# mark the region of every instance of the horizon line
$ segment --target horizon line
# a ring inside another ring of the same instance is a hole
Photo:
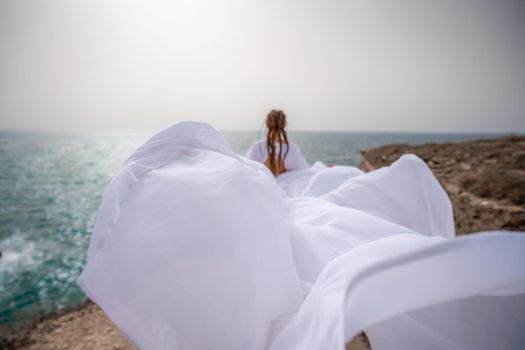
[[[501,135],[525,135],[525,130],[521,131],[482,131],[478,130],[460,131],[455,130],[453,131],[439,130],[435,131],[423,130],[412,131],[404,130],[359,130],[351,129],[343,130],[339,129],[335,130],[329,129],[290,129],[287,131],[292,133],[299,132],[337,133],[364,133],[393,134],[478,134]],[[48,128],[14,127],[10,128],[0,127],[0,131],[31,132],[42,132],[83,133],[91,133],[98,132],[102,133],[111,132],[150,132],[155,133],[161,131],[172,125],[161,128],[83,128]],[[221,132],[249,132],[258,133],[259,129],[239,129],[221,128],[213,127]]]

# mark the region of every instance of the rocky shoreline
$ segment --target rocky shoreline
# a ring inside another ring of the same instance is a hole
[[[22,329],[9,331],[0,329],[0,349],[49,350],[55,349],[94,350],[136,350],[116,326],[109,319],[98,306],[90,301],[88,301],[79,306],[63,312],[46,316]]]
[[[406,153],[414,153],[426,162],[450,197],[453,206],[457,234],[463,234],[479,231],[498,230],[525,231],[525,136],[508,136],[502,138],[442,144],[406,145],[388,145],[362,151],[363,160],[360,166],[364,171],[370,171],[390,164]],[[135,349],[97,306],[90,301],[80,307],[58,315],[48,316],[21,330],[14,331],[0,328],[0,349],[49,350],[53,349],[96,350],[128,350]],[[350,350],[362,350],[369,349],[368,340],[362,335],[354,339],[346,348]]]
[[[525,136],[517,136],[511,135],[502,138],[476,140],[458,143],[411,145],[402,144],[394,145],[387,145],[362,151],[363,160],[360,165],[363,170],[368,171],[389,165],[399,158],[402,154],[412,153],[424,160],[430,168],[447,193],[452,203],[457,234],[463,234],[473,232],[496,230],[525,231]]]

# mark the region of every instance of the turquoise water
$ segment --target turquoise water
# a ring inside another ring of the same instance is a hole
[[[0,131],[0,250],[4,254],[0,258],[0,324],[16,324],[32,318],[75,305],[85,300],[85,296],[74,283],[84,264],[91,230],[104,188],[130,153],[153,134],[148,131],[81,133],[37,132],[31,131]],[[291,132],[290,139],[299,144],[309,162],[320,160],[340,164],[359,165],[361,149],[392,143],[407,143],[444,142],[496,136],[485,134],[363,133],[338,132]],[[235,151],[243,153],[251,143],[257,139],[257,132],[244,132],[238,131],[225,133]]]

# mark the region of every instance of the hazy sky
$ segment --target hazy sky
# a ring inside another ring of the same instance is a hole
[[[308,130],[447,131],[503,131],[525,132],[525,1],[443,0],[325,1],[291,0],[143,0],[0,0],[0,128],[80,128],[97,129],[160,128],[178,121],[191,119],[209,122],[220,129],[258,129],[270,108],[279,107],[287,111],[290,128]]]

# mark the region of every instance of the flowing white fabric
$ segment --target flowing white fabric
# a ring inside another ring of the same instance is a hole
[[[412,155],[404,156],[391,166],[365,174],[353,167],[326,168],[320,163],[306,169],[286,173],[276,178],[261,164],[235,154],[221,134],[206,123],[184,122],[166,129],[149,140],[130,157],[105,191],[92,236],[86,265],[78,280],[79,285],[141,350],[180,349],[344,349],[346,343],[361,331],[367,332],[373,350],[397,349],[525,349],[525,234],[504,232],[478,233],[455,238],[451,204],[445,193],[424,162]]]

